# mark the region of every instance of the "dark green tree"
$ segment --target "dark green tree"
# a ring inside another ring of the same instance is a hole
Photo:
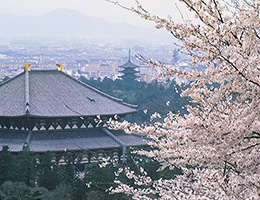
[[[3,146],[2,151],[0,151],[0,184],[1,184],[11,179],[11,172],[13,169],[12,155],[9,150],[9,147],[7,146]]]
[[[87,190],[86,183],[83,181],[79,179],[75,180],[71,185],[71,200],[78,200],[78,199],[82,200],[86,200],[88,199],[87,196]]]
[[[8,181],[4,183],[3,183],[0,188],[0,192],[2,195],[2,199],[5,200],[23,200],[27,194],[29,194],[31,190],[32,189],[23,182],[14,182]]]
[[[42,192],[38,190],[34,190],[32,191],[28,194],[25,195],[24,199],[27,200],[43,200],[42,193]]]
[[[58,169],[57,171],[53,169],[56,169],[56,164],[52,162],[53,157],[50,152],[46,152],[42,158],[41,157],[40,162],[38,165],[38,184],[40,187],[44,187],[48,189],[48,190],[52,190],[56,188],[59,184],[59,179],[57,175]]]
[[[64,167],[64,172],[65,172],[63,177],[63,181],[66,183],[71,183],[75,180],[76,176],[75,172],[77,171],[75,171],[74,160],[73,155],[69,153],[65,156],[65,160],[66,164]]]
[[[30,151],[20,151],[17,156],[13,156],[13,167],[14,165],[12,172],[11,171],[12,178],[11,180],[20,182],[24,182],[25,184],[29,186],[33,186],[35,185],[36,173],[36,160],[34,156],[32,156]]]
[[[112,186],[115,186],[114,179],[115,181],[115,176],[114,172],[116,171],[115,167],[111,164],[105,167],[100,168],[98,163],[93,163],[91,164],[86,166],[86,172],[84,180],[85,186],[87,192],[87,196],[91,199],[95,199],[114,200],[123,200],[130,199],[124,194],[109,194],[106,190]]]

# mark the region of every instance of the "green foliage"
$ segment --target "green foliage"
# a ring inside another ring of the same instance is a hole
[[[51,159],[53,159],[53,154],[52,156],[50,152],[48,152],[44,154],[44,155],[40,160],[40,161],[37,167],[38,177],[38,184],[40,187],[44,187],[48,189],[49,190],[53,190],[58,186],[64,184],[69,184],[73,182],[75,178],[76,171],[73,169],[75,168],[72,162],[72,155],[69,154],[65,155],[65,160],[66,164],[64,165],[59,165],[55,162]]]
[[[77,199],[86,200],[87,198],[87,187],[85,182],[79,179],[78,179],[72,183],[71,188],[71,200],[79,200]]]
[[[8,200],[20,200],[24,199],[25,196],[30,193],[31,189],[31,188],[24,183],[22,182],[16,182],[6,181],[8,182],[3,183],[0,188],[1,190],[2,198]]]
[[[61,184],[57,186],[54,190],[50,191],[49,190],[49,194],[44,196],[44,194],[43,197],[44,197],[43,200],[72,200],[72,195],[71,190],[72,192],[71,185],[69,184]]]
[[[47,188],[48,190],[52,190],[56,188],[59,184],[59,173],[57,167],[52,161],[53,156],[49,153],[51,152],[46,152],[48,153],[45,153],[38,166],[38,182],[39,186]],[[57,175],[58,173],[58,177]]]
[[[43,200],[42,193],[42,192],[38,190],[34,190],[32,191],[28,194],[25,195],[25,200]]]
[[[122,99],[126,102],[131,104],[138,105],[138,112],[132,115],[126,116],[126,120],[139,123],[148,122],[150,118],[150,114],[157,112],[162,115],[166,115],[170,111],[176,113],[185,114],[186,112],[185,106],[188,102],[187,99],[180,97],[180,93],[183,88],[175,83],[174,81],[170,83],[160,83],[156,81],[151,83],[142,82],[134,81],[127,81],[118,79],[114,81],[105,77],[102,81],[100,79],[96,80],[92,79],[88,80],[81,76],[80,80],[112,96]],[[143,113],[144,109],[148,111],[148,114]],[[165,102],[169,102],[168,106]]]
[[[124,200],[129,199],[126,195],[122,194],[110,194],[105,191],[112,186],[112,187],[116,186],[114,182],[115,178],[115,173],[114,173],[117,169],[111,164],[110,164],[105,167],[99,167],[99,163],[93,163],[86,166],[86,174],[84,180],[84,182],[88,185],[87,189],[88,199],[94,199],[115,200]]]
[[[117,179],[130,186],[135,187],[146,187],[144,186],[136,186],[133,179],[128,179],[123,172],[118,177],[114,174],[120,168],[124,168],[126,164],[121,164],[116,162],[117,164],[115,167],[112,161],[110,164],[106,165],[106,167],[100,167],[98,163],[93,163],[86,166],[86,173],[84,181],[87,186],[86,190],[88,195],[99,195],[98,199],[126,199],[130,199],[130,197],[124,194],[110,194],[105,191],[109,188],[116,187],[116,183],[114,183],[114,180]],[[148,176],[152,178],[152,180],[157,180],[161,178],[166,179],[172,179],[179,175],[183,174],[181,168],[175,168],[173,171],[168,168],[162,170],[158,170],[160,167],[160,163],[148,157],[137,154],[133,154],[129,152],[127,156],[127,166],[137,175],[141,175],[140,168],[141,167],[146,170]],[[154,199],[158,198],[155,195],[153,198]],[[146,147],[146,151],[149,147]]]
[[[105,168],[100,168],[98,163],[92,163],[86,166],[86,173],[84,181],[87,183],[90,183],[92,189],[101,190],[103,191],[108,188],[112,185],[114,184],[114,168],[110,166]]]
[[[64,156],[65,161],[65,165],[59,165],[53,160],[53,156],[49,151],[40,157],[34,155],[29,151],[22,151],[15,154],[11,154],[8,147],[4,146],[2,151],[0,151],[0,175],[1,179],[0,190],[0,200],[19,200],[17,199],[26,200],[72,200],[72,196],[79,197],[74,199],[87,199],[86,186],[82,180],[78,179],[76,175],[78,171],[77,167],[82,159],[81,155],[78,156],[78,161],[74,166],[72,154],[68,153]],[[81,183],[82,186],[80,190],[79,183]]]
[[[1,171],[2,183],[0,186],[0,200],[15,200],[19,199],[26,200],[55,200],[100,199],[127,200],[130,198],[124,194],[109,194],[106,190],[111,187],[115,187],[117,185],[113,182],[116,178],[135,187],[133,180],[128,180],[123,174],[118,177],[115,176],[115,171],[117,171],[118,167],[124,167],[124,165],[119,163],[119,165],[115,167],[112,163],[104,167],[100,168],[98,163],[92,163],[85,166],[85,178],[80,180],[77,176],[78,170],[77,171],[82,156],[79,154],[78,162],[74,164],[72,155],[68,153],[65,157],[65,165],[57,165],[57,163],[53,161],[53,155],[49,152],[45,153],[42,157],[39,158],[27,151],[20,152],[16,155],[11,154],[8,147],[4,147],[2,151],[0,151],[1,163]],[[127,165],[138,174],[140,167],[144,168],[149,176],[154,180],[156,180],[162,177],[166,179],[174,178],[178,174],[182,173],[181,169],[170,170],[166,169],[162,171],[158,171],[160,164],[157,162],[147,157],[129,153],[127,157]]]
[[[17,156],[13,156],[12,163],[13,169],[12,167],[11,176],[11,180],[20,182],[24,182],[26,185],[30,186],[34,186],[35,181],[36,169],[35,171],[36,162],[35,157],[33,157],[29,151],[20,151]]]
[[[5,183],[3,182],[7,181],[11,179],[11,173],[10,175],[12,168],[12,156],[10,152],[9,151],[9,147],[7,146],[3,146],[3,148],[1,152],[0,153],[0,184]]]

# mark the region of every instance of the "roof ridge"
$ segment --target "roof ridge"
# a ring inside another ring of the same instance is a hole
[[[0,82],[0,87],[3,87],[1,86],[5,85],[10,82],[14,80],[15,79],[16,79],[20,76],[21,76],[26,72],[23,72],[19,74],[1,83]]]
[[[44,70],[40,71],[32,70],[33,71],[20,73],[2,86],[0,84],[0,92],[5,95],[1,95],[0,108],[0,116],[7,117],[14,117],[19,116],[32,118],[37,117],[67,117],[80,116],[75,112],[77,112],[85,116],[94,116],[98,115],[103,116],[109,116],[120,115],[124,116],[131,113],[137,112],[137,105],[134,105],[126,103],[122,100],[109,95],[75,78],[64,72],[56,70]],[[59,84],[61,81],[68,84]],[[73,96],[80,92],[78,96]],[[67,107],[71,108],[71,110],[65,108]],[[96,101],[93,100],[97,97]],[[76,98],[77,102],[74,102]]]
[[[118,67],[123,68],[140,68],[140,66],[135,64],[130,60],[127,61],[127,62],[123,64],[118,66]]]
[[[30,88],[29,83],[29,71],[26,71],[25,74],[24,78],[25,82],[25,114],[28,115],[30,114],[29,105],[30,107],[30,103],[29,101],[30,97],[29,86]]]

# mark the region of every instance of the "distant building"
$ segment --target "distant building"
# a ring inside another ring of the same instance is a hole
[[[154,68],[150,66],[144,65],[145,66],[141,66],[140,69],[140,81],[146,82],[149,83],[155,79],[155,75],[157,72],[155,68],[154,70]]]
[[[179,54],[179,53],[178,49],[174,49],[173,52],[172,57],[171,64],[175,65],[179,60],[180,59]]]
[[[140,78],[139,72],[140,66],[138,66],[132,63],[130,59],[130,49],[129,52],[129,57],[128,62],[127,62],[124,64],[120,66],[117,66],[123,70],[119,70],[119,73],[122,73],[122,75],[118,77],[121,78],[124,80],[135,80],[139,78]]]
[[[116,70],[115,65],[102,63],[103,64],[86,64],[85,66],[81,67],[81,71],[82,73],[81,75],[88,79],[91,78],[102,78],[106,77],[110,78],[114,76],[116,74]]]

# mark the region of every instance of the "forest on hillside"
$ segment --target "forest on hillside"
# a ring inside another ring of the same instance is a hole
[[[175,113],[179,113],[182,115],[186,113],[185,105],[188,103],[188,99],[180,96],[182,90],[188,87],[187,85],[179,85],[174,81],[167,81],[162,83],[155,80],[155,81],[150,83],[135,81],[137,80],[123,80],[119,79],[113,80],[108,78],[100,79],[87,79],[81,76],[79,80],[93,87],[114,97],[121,99],[126,103],[133,104],[138,106],[138,112],[134,114],[126,116],[125,119],[132,122],[141,123],[149,123],[150,117],[153,113],[157,112],[163,117],[169,112]]]
[[[69,151],[65,157],[65,164],[56,164],[50,151],[40,156],[26,150],[14,154],[10,152],[8,147],[5,145],[0,153],[0,200],[84,200],[90,200],[94,199],[105,200],[130,200],[131,198],[126,194],[109,194],[107,188],[116,187],[115,179],[123,181],[137,188],[131,180],[130,181],[123,175],[117,176],[115,172],[121,167],[126,165],[117,162],[116,166],[112,163],[102,168],[102,160],[86,165],[81,165],[81,155],[79,152],[77,156],[78,162],[73,164]],[[128,153],[127,160],[127,166],[130,166],[138,174],[138,167],[146,168],[148,174],[152,179],[157,180],[162,177],[169,179],[174,177],[179,174],[182,174],[182,170],[179,168],[172,170],[166,169],[162,171],[157,171],[161,164],[147,157],[135,155]]]

